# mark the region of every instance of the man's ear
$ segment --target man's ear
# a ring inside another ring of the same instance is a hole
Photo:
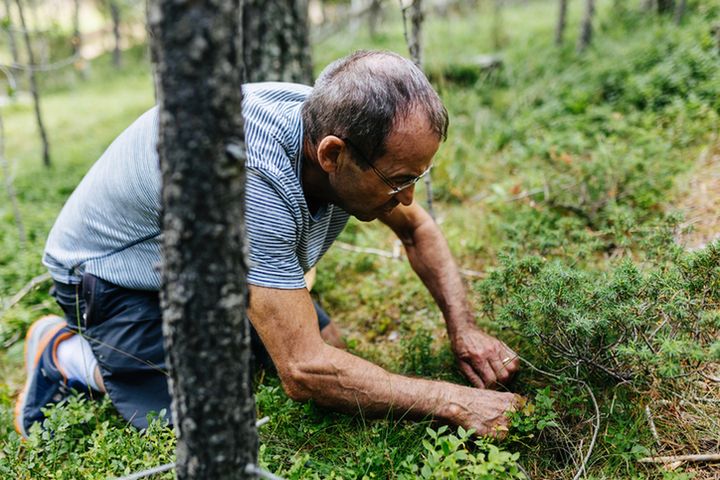
[[[345,142],[337,136],[330,135],[323,138],[319,143],[317,149],[317,153],[318,163],[323,170],[327,173],[334,172],[338,167],[341,155],[346,146]]]

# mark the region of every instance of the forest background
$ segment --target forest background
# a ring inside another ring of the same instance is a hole
[[[257,378],[258,417],[270,416],[270,423],[260,429],[262,467],[288,478],[719,478],[719,464],[697,458],[720,454],[720,243],[720,141],[718,131],[720,108],[720,3],[714,0],[690,0],[661,13],[663,2],[597,0],[590,46],[577,48],[586,2],[569,0],[563,43],[555,41],[559,1],[425,2],[424,68],[448,107],[452,123],[448,140],[440,149],[432,175],[433,210],[464,273],[479,323],[510,344],[523,357],[523,371],[509,388],[530,398],[504,442],[491,441],[431,423],[336,414],[288,399],[273,374]],[[23,382],[23,335],[35,317],[56,312],[40,259],[47,234],[68,195],[111,141],[154,101],[152,75],[144,31],[144,4],[129,1],[108,3],[82,2],[81,26],[86,33],[80,54],[73,47],[72,2],[37,1],[27,4],[28,25],[37,59],[30,63],[23,53],[16,8],[10,4],[0,34],[15,32],[19,57],[15,60],[6,35],[0,48],[7,95],[1,97],[3,189],[0,213],[0,478],[104,478],[123,475],[173,460],[174,434],[157,421],[145,432],[136,432],[113,413],[109,402],[78,398],[49,411],[48,432],[35,431],[28,442],[21,442],[12,427],[12,404]],[[465,382],[454,366],[439,312],[399,251],[391,233],[380,225],[352,222],[320,264],[314,294],[338,322],[352,351],[395,372]],[[336,58],[360,48],[382,48],[407,53],[399,3],[382,1],[382,14],[371,28],[369,14],[350,15],[362,2],[310,2],[314,73]],[[49,141],[51,164],[45,167],[27,73],[12,63],[53,66],[37,73],[42,113]],[[425,203],[425,186],[418,186],[417,200]]]

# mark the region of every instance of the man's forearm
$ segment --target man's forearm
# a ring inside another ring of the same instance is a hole
[[[466,428],[473,428],[481,433],[490,432],[493,426],[504,422],[504,413],[513,403],[512,395],[476,389],[443,382],[407,377],[390,373],[378,366],[345,352],[326,345],[321,354],[295,365],[291,372],[281,372],[285,387],[294,399],[301,400],[312,399],[320,405],[351,413],[360,411],[372,417],[384,417],[391,414],[408,418],[423,418],[432,416],[445,422],[462,425]]]
[[[427,219],[411,233],[405,237],[401,237],[411,265],[435,300],[442,312],[447,324],[448,332],[451,337],[464,327],[472,324],[472,317],[467,300],[466,292],[457,267],[444,238],[436,224],[428,215]]]

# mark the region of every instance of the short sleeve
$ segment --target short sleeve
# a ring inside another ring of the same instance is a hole
[[[265,174],[253,169],[248,169],[246,183],[246,230],[249,242],[250,260],[248,283],[252,285],[272,288],[287,289],[305,288],[304,273],[297,256],[296,247],[299,234],[299,227],[295,217],[294,208],[289,204],[290,200],[282,193],[282,187]]]

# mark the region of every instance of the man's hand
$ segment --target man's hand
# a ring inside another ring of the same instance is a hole
[[[447,421],[456,425],[460,425],[467,429],[474,429],[477,435],[504,438],[507,433],[509,420],[508,413],[515,411],[522,405],[522,397],[511,393],[504,393],[487,390],[481,390],[468,388],[458,392],[454,392],[453,400],[448,408]]]
[[[461,370],[472,384],[480,388],[493,388],[497,383],[506,383],[519,368],[519,360],[516,353],[501,341],[483,332],[476,327],[470,326],[455,333],[451,339],[452,347],[458,361]]]

